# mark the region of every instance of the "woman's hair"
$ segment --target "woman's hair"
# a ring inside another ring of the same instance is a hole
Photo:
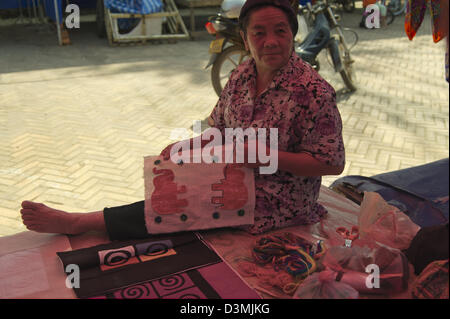
[[[274,7],[280,9],[285,13],[292,31],[293,37],[297,33],[298,27],[298,23],[296,13],[296,11],[292,5],[290,0],[247,0],[241,10],[239,18],[239,26],[246,36],[247,29],[251,13],[256,9],[259,9],[265,7]]]

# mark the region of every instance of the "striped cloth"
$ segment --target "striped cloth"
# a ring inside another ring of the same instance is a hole
[[[110,12],[116,12],[134,14],[149,14],[157,12],[161,12],[163,6],[161,0],[105,0],[104,2],[106,7],[112,11]]]

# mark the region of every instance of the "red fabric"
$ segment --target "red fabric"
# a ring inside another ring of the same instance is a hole
[[[416,34],[420,27],[424,18],[427,8],[429,6],[432,20],[432,29],[433,41],[436,43],[446,37],[448,32],[448,0],[408,0],[407,5],[405,19],[405,31],[409,39],[412,40]]]

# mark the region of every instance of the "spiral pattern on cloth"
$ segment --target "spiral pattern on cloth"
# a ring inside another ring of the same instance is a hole
[[[136,247],[138,255],[145,256],[155,256],[162,255],[168,252],[174,246],[171,240],[161,240],[159,241],[155,241],[136,244]]]
[[[112,251],[105,254],[103,262],[105,266],[117,266],[126,263],[133,255],[130,251],[124,250],[115,250],[117,251]]]
[[[173,290],[177,289],[181,287],[186,283],[185,278],[181,275],[173,275],[175,276],[166,277],[159,280],[158,283],[166,290]]]
[[[169,246],[161,242],[157,242],[148,246],[144,252],[141,252],[141,254],[148,256],[152,256],[161,255],[167,253],[169,249]]]
[[[125,288],[124,289],[120,291],[120,297],[124,299],[138,299],[142,298],[151,297],[152,295],[153,290],[150,288],[148,283],[144,284],[142,284],[129,287]]]
[[[188,294],[180,295],[179,294],[178,299],[202,299],[201,296],[191,293],[186,293]]]

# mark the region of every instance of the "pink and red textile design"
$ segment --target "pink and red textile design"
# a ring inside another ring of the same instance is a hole
[[[206,299],[213,298],[258,298],[257,294],[230,268],[223,261],[196,233],[186,232],[162,236],[154,236],[147,239],[117,242],[66,252],[57,253],[62,262],[65,270],[68,264],[77,264],[80,269],[80,288],[73,288],[78,298],[112,298],[117,299],[140,298],[160,298],[171,299],[194,298]]]
[[[160,279],[137,284],[98,296],[94,297],[96,299],[260,299],[259,295],[252,289],[224,262],[211,265],[166,277]]]

